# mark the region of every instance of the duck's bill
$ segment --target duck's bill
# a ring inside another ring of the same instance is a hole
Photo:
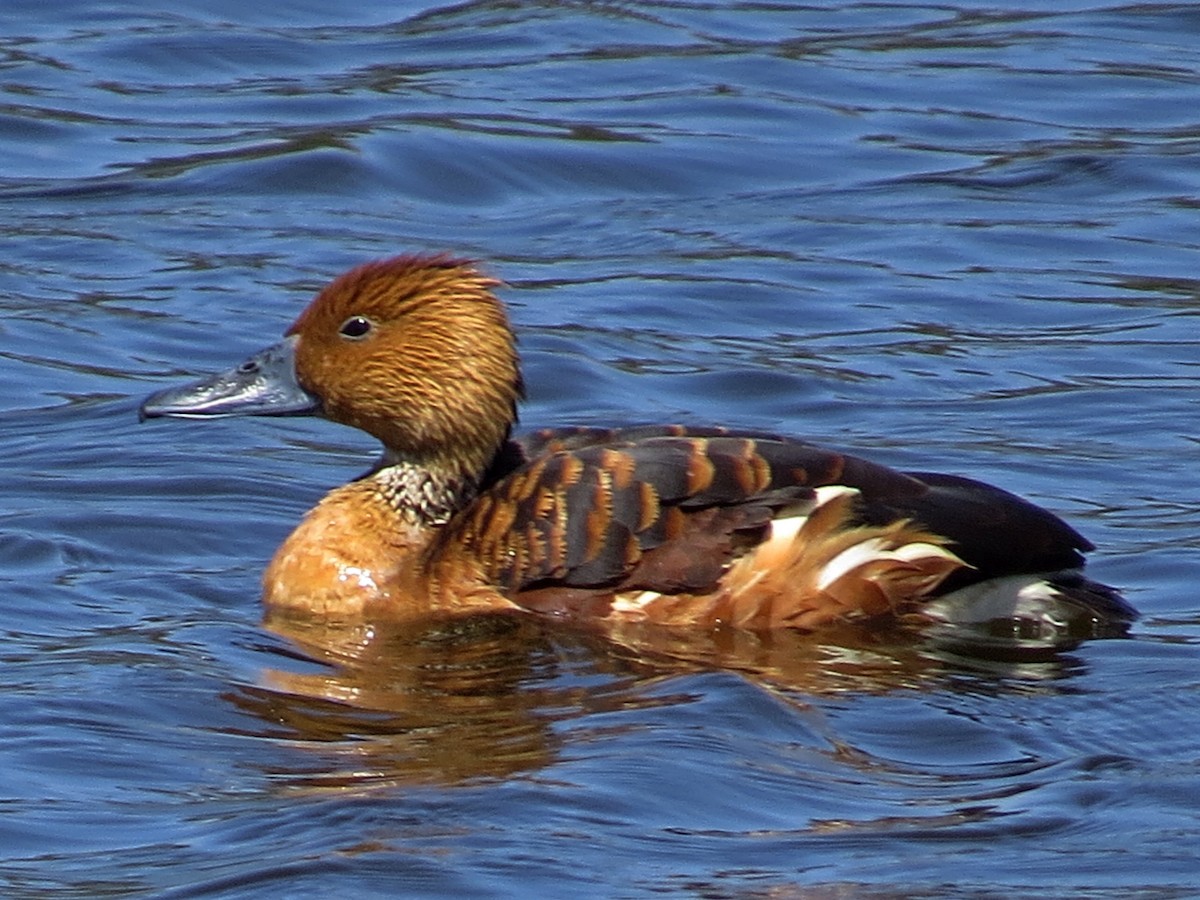
[[[319,413],[319,399],[304,390],[297,381],[295,371],[295,337],[291,337],[258,353],[232,369],[185,385],[156,392],[144,401],[139,411],[141,419],[161,417],[205,418],[257,415],[302,415]]]

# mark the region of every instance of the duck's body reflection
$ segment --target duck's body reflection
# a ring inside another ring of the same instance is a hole
[[[265,670],[259,684],[242,686],[230,696],[239,707],[262,719],[270,736],[310,745],[320,753],[301,757],[293,771],[276,773],[291,785],[308,789],[371,790],[401,784],[460,784],[482,779],[503,779],[548,768],[560,759],[575,730],[570,725],[606,711],[646,709],[696,701],[697,692],[687,676],[719,670],[769,692],[802,711],[808,721],[820,716],[811,703],[815,697],[943,688],[966,666],[985,664],[947,655],[917,630],[851,625],[814,635],[791,631],[755,633],[730,629],[702,632],[648,625],[604,630],[507,613],[422,621],[344,624],[274,613],[264,623],[293,646],[297,656]],[[1060,655],[1004,662],[1004,673],[1042,680],[1060,675],[1070,658]]]

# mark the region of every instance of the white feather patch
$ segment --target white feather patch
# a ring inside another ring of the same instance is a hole
[[[874,560],[892,557],[892,553],[883,549],[884,545],[879,538],[871,538],[849,547],[838,554],[823,567],[817,582],[818,589],[823,590],[848,572],[864,564]]]
[[[878,538],[870,538],[850,547],[840,553],[827,563],[821,572],[818,582],[818,588],[823,590],[849,572],[862,565],[877,561],[891,561],[912,562],[916,560],[937,557],[958,562],[958,557],[944,548],[930,543],[916,542],[905,544],[893,550],[884,549],[885,542]]]
[[[814,489],[812,497],[806,502],[798,505],[794,514],[772,520],[770,535],[758,549],[774,548],[780,545],[790,545],[816,509],[839,497],[849,495],[856,495],[860,492],[856,489],[841,485],[830,485]]]
[[[821,506],[838,497],[849,495],[857,495],[860,493],[858,489],[842,485],[828,485],[820,487],[814,489],[814,499],[813,508]]]
[[[1069,605],[1064,603],[1063,593],[1038,574],[1026,574],[994,578],[971,585],[935,599],[923,608],[924,613],[934,619],[950,623],[981,623],[1001,619],[1035,619],[1057,626],[1064,625],[1069,615]]]
[[[808,520],[808,515],[796,515],[772,520],[770,535],[763,543],[767,545],[780,544],[791,544],[800,530]]]
[[[626,613],[633,613],[642,611],[648,604],[660,598],[662,594],[658,592],[646,590],[638,593],[629,592],[614,595],[611,608],[613,612]]]

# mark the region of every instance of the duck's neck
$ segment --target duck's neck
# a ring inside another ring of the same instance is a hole
[[[434,454],[406,452],[384,445],[381,456],[373,468],[361,479],[375,482],[384,501],[413,525],[436,528],[446,524],[453,515],[468,505],[477,495],[526,461],[523,452],[510,438],[515,418],[491,440],[475,440],[460,446],[443,449]]]
[[[451,467],[427,465],[398,458],[386,451],[378,466],[367,476],[376,487],[380,500],[397,512],[402,518],[419,528],[437,528],[447,523],[451,517],[470,502],[478,493],[480,476]]]

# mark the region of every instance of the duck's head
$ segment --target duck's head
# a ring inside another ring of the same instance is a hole
[[[285,340],[252,356],[232,370],[183,386],[154,393],[142,404],[140,416],[205,418],[241,415],[317,415],[361,429],[382,441],[390,459],[477,476],[486,468],[512,428],[522,387],[514,338],[501,303],[490,290],[499,282],[479,272],[471,263],[445,256],[403,256],[359,266],[335,280],[322,290],[285,333]]]

